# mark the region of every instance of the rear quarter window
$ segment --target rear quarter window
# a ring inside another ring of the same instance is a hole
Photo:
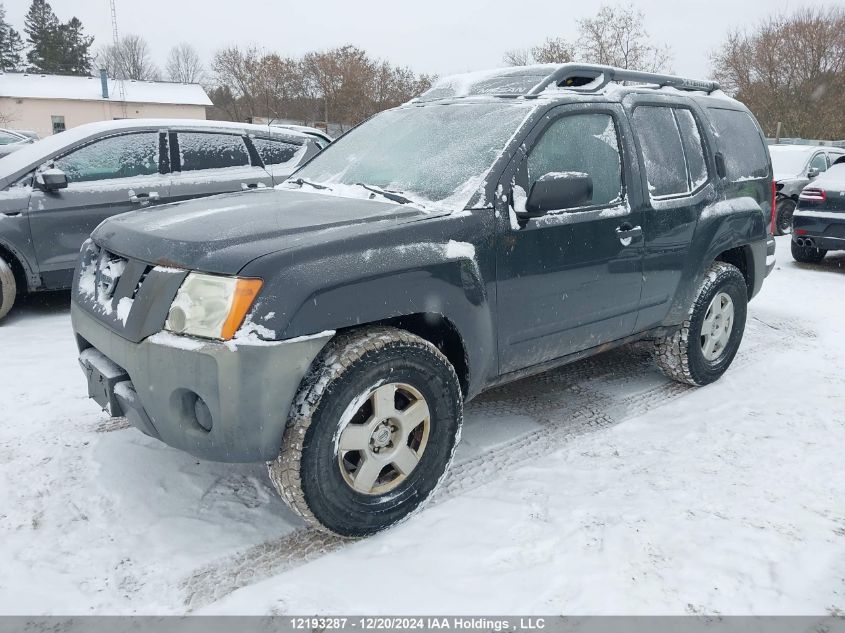
[[[767,151],[754,120],[747,112],[709,107],[708,111],[719,148],[725,158],[726,178],[733,181],[767,177],[769,172]]]
[[[254,138],[253,142],[265,166],[280,165],[289,162],[303,146],[292,143],[278,140],[262,138]]]

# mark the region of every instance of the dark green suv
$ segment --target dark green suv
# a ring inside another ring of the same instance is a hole
[[[91,397],[144,432],[201,458],[232,462],[268,461],[271,478],[290,507],[312,524],[350,537],[371,534],[403,519],[429,497],[447,469],[460,434],[463,403],[488,388],[636,340],[653,339],[658,363],[671,378],[699,386],[717,380],[731,364],[743,335],[747,306],[774,264],[772,169],[759,127],[745,106],[720,93],[715,83],[569,64],[515,68],[443,79],[421,98],[376,116],[339,139],[274,190],[200,200],[161,210],[140,211],[103,222],[84,246],[76,273],[72,318]]]

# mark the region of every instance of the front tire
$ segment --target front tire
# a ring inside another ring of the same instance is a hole
[[[691,308],[687,319],[679,330],[671,335],[655,341],[655,358],[662,372],[674,380],[696,386],[703,386],[713,382],[722,376],[733,361],[742,339],[746,319],[748,294],[746,283],[742,274],[735,266],[722,262],[715,262],[707,272]]]
[[[16,280],[13,271],[8,263],[2,258],[0,258],[0,319],[4,318],[11,309],[14,304],[16,298],[17,290]]]
[[[317,528],[348,537],[363,537],[385,529],[407,517],[431,495],[451,462],[462,424],[462,397],[459,381],[450,363],[438,349],[425,340],[398,329],[378,327],[340,335],[327,345],[307,376],[292,407],[279,457],[268,465],[272,482],[291,509]]]
[[[793,239],[791,242],[791,252],[794,259],[801,263],[816,264],[821,262],[824,258],[828,250],[813,247],[799,246]]]
[[[790,198],[785,198],[776,203],[775,228],[776,235],[784,235],[792,232],[792,219],[796,206],[796,201]]]

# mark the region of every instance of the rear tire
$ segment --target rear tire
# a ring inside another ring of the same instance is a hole
[[[4,259],[0,258],[0,319],[4,318],[11,309],[15,301],[17,293],[17,287],[14,273],[10,266]]]
[[[816,264],[821,262],[824,258],[826,256],[827,250],[818,248],[802,246],[798,245],[793,239],[791,242],[791,252],[794,259],[801,263]]]
[[[784,235],[792,232],[792,219],[796,206],[795,200],[788,198],[784,198],[778,202],[776,206],[775,227],[775,231],[776,235]]]
[[[680,329],[671,335],[655,341],[655,359],[664,374],[676,381],[696,386],[703,386],[713,382],[722,376],[731,364],[738,350],[743,336],[747,312],[748,290],[743,274],[735,266],[722,262],[715,262],[707,271],[687,318]]]
[[[329,342],[306,377],[291,409],[279,458],[268,464],[271,480],[289,507],[315,527],[347,537],[362,537],[381,531],[409,516],[432,494],[451,461],[460,434],[463,401],[459,382],[452,365],[433,344],[402,330],[380,326],[343,334]]]

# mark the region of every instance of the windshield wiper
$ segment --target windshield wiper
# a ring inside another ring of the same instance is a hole
[[[304,185],[307,185],[317,189],[326,190],[331,190],[330,187],[306,180],[301,178],[297,178],[291,182],[301,187]]]
[[[359,182],[354,184],[382,196],[387,199],[400,204],[412,204],[414,201],[402,195],[398,192],[391,191]]]

